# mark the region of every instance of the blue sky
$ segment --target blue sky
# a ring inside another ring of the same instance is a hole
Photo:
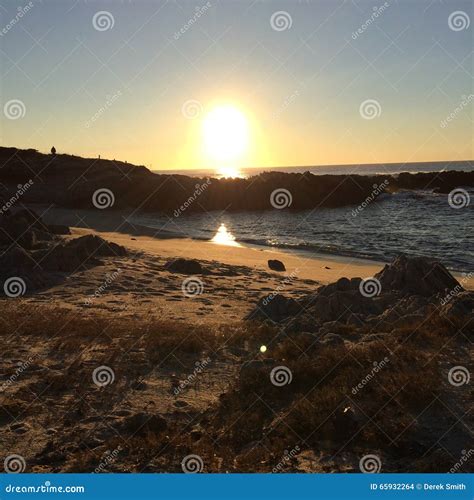
[[[118,158],[158,168],[206,168],[210,161],[202,152],[201,119],[220,102],[230,103],[248,117],[251,145],[240,166],[264,166],[473,159],[473,101],[463,104],[463,96],[473,95],[473,2],[464,0],[438,1],[415,0],[383,2],[325,0],[311,1],[168,1],[135,1],[32,0],[29,10],[11,26],[10,20],[29,2],[3,1],[1,27],[10,26],[0,38],[1,106],[18,99],[24,105],[24,117],[13,120],[2,114],[2,145],[48,150],[54,144],[59,151],[91,156]],[[360,105],[367,100],[376,101],[378,109],[375,119],[363,118]],[[111,26],[102,32],[94,27],[94,15],[104,10]],[[189,119],[182,106],[190,100],[199,102],[199,116]],[[272,28],[271,17],[281,10],[288,28],[280,31]],[[459,10],[461,24],[465,29],[451,29],[449,17]],[[352,35],[375,13],[374,6],[381,12],[358,37]],[[439,123],[454,112],[454,118],[443,128]]]

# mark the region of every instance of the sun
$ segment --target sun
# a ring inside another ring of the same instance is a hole
[[[203,123],[203,137],[205,149],[208,157],[215,161],[232,164],[239,160],[247,152],[249,139],[249,129],[248,122],[244,114],[237,108],[231,105],[222,105],[212,109],[205,117]]]

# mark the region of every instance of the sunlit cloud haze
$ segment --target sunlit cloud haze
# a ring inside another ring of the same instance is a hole
[[[92,157],[115,158],[159,169],[214,168],[222,164],[243,167],[451,160],[473,159],[473,60],[473,3],[469,1],[311,1],[121,1],[21,1],[3,2],[0,41],[1,54],[2,146],[32,147],[47,152],[53,144],[59,151]],[[19,119],[8,119],[4,107],[12,100],[22,101]],[[228,132],[238,141],[219,147]],[[456,19],[451,16],[456,10],[466,15]]]

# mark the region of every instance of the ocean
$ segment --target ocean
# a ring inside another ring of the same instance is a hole
[[[401,253],[435,258],[445,264],[450,270],[469,273],[474,271],[474,243],[473,239],[474,203],[474,189],[466,187],[467,196],[462,194],[461,206],[454,209],[448,201],[448,195],[434,193],[430,191],[404,191],[393,194],[383,194],[364,208],[351,206],[300,211],[284,210],[271,210],[260,212],[211,212],[189,215],[185,213],[176,217],[155,213],[143,213],[135,216],[130,222],[154,228],[167,235],[208,240],[224,235],[237,243],[285,249],[305,254],[342,256],[388,262]],[[403,171],[433,171],[435,166],[440,170],[452,170],[455,164],[438,164],[423,164],[423,170],[407,170],[406,165]],[[382,173],[383,166],[360,166],[358,173]],[[402,167],[398,165],[383,173],[398,173]],[[460,170],[474,170],[472,165],[465,164]],[[342,166],[336,173],[349,173]],[[328,173],[322,169],[317,173]]]

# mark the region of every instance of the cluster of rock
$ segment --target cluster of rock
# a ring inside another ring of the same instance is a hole
[[[402,255],[386,266],[372,278],[364,280],[360,278],[341,278],[337,282],[322,286],[314,293],[297,300],[278,294],[268,297],[262,297],[256,306],[244,319],[262,321],[268,320],[284,325],[286,331],[311,332],[329,331],[336,323],[356,326],[354,327],[377,325],[385,331],[397,326],[410,326],[418,323],[428,316],[436,308],[446,315],[461,318],[474,314],[474,293],[465,291],[461,285],[442,264],[426,258]],[[450,301],[442,301],[445,296],[450,296]],[[457,290],[455,294],[449,293],[453,290]]]
[[[272,200],[276,201],[275,193],[284,193],[284,206],[296,210],[320,207],[331,207],[359,205],[374,195],[374,186],[378,193],[406,189],[429,189],[447,192],[457,186],[474,186],[474,172],[464,172],[458,171],[410,174],[369,176],[361,175],[314,175],[309,172],[301,173],[266,172],[247,179],[203,179],[182,175],[154,174],[143,166],[137,166],[121,161],[79,157],[65,154],[45,155],[35,150],[24,150],[0,147],[0,182],[9,188],[5,199],[15,193],[18,184],[41,175],[41,183],[34,183],[22,197],[25,203],[53,203],[59,206],[78,208],[93,208],[93,194],[100,189],[106,188],[114,194],[114,208],[139,207],[143,210],[173,212],[186,201],[199,195],[199,203],[191,203],[185,213],[215,210],[273,210]],[[469,162],[452,163],[452,169],[464,165],[468,166]]]
[[[90,267],[100,264],[99,257],[118,256],[123,256],[127,254],[125,248],[114,243],[108,242],[95,235],[88,235],[73,239],[65,239],[60,236],[70,234],[69,228],[65,226],[48,225],[33,211],[24,209],[16,212],[0,216],[0,283],[13,277],[24,281],[27,293],[50,286],[62,278],[61,274],[74,272],[84,267]],[[0,294],[4,294],[5,290],[1,286]]]

